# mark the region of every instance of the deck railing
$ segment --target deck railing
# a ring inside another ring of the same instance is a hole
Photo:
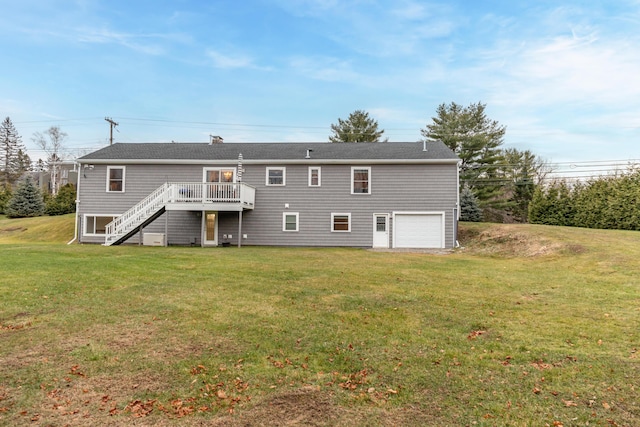
[[[180,183],[165,183],[140,202],[106,225],[105,235],[105,244],[109,245],[142,224],[162,208],[170,204],[187,204],[196,203],[203,204],[220,203],[239,204],[244,208],[253,209],[255,200],[255,188],[244,183],[204,183],[182,182]]]

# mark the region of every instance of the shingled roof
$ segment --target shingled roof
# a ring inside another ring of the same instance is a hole
[[[382,160],[434,163],[455,163],[459,157],[440,141],[426,143],[426,152],[422,142],[401,143],[397,142],[377,143],[218,143],[214,144],[202,143],[117,143],[77,159],[81,163],[104,163],[108,162],[145,163],[155,162],[166,163],[173,161],[183,163],[195,161],[205,162],[224,161],[237,161],[239,154],[243,155],[244,161],[248,163],[264,161],[302,162],[317,161]],[[310,157],[306,158],[309,149]]]

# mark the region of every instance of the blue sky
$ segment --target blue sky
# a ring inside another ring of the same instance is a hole
[[[0,49],[3,59],[0,74],[0,115],[11,118],[34,159],[40,155],[31,141],[33,133],[57,125],[69,135],[66,144],[72,156],[108,145],[109,127],[103,118],[111,117],[119,123],[114,139],[119,142],[207,142],[210,134],[223,136],[226,142],[327,142],[331,124],[360,108],[376,119],[390,141],[417,141],[440,103],[487,103],[487,115],[507,127],[505,147],[528,149],[560,168],[573,164],[577,167],[620,164],[640,158],[640,0],[543,1],[289,0],[199,1],[191,0],[21,0],[4,3],[0,17]]]

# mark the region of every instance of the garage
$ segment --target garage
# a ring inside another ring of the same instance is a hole
[[[394,218],[393,235],[393,248],[444,248],[444,212],[395,212],[393,218]]]

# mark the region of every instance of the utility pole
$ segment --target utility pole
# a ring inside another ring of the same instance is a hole
[[[105,121],[107,121],[110,125],[110,136],[109,141],[110,139],[110,144],[108,145],[112,145],[113,143],[113,131],[114,127],[118,126],[118,123],[113,120],[112,118],[106,117],[105,116]]]

